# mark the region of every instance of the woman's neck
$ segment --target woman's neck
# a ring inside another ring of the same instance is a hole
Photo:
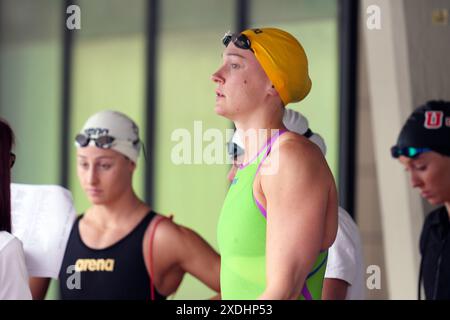
[[[262,114],[255,114],[244,120],[236,121],[234,122],[238,133],[245,148],[245,156],[244,163],[246,163],[255,157],[260,150],[271,138],[282,130],[286,130],[286,129],[282,121],[284,109],[280,109],[271,113],[267,112]]]
[[[105,227],[113,227],[123,225],[130,221],[137,219],[143,214],[143,208],[145,208],[147,212],[150,208],[135,195],[132,190],[131,193],[123,195],[114,201],[103,204],[95,204],[86,212],[90,219],[94,219],[100,224]]]

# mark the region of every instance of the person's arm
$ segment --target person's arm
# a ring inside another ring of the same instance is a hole
[[[324,280],[322,292],[322,300],[345,300],[347,295],[347,290],[350,284],[345,281],[340,279],[330,278],[325,278]]]
[[[298,299],[307,276],[317,258],[324,240],[327,206],[328,206],[330,190],[334,187],[334,182],[324,159],[315,146],[295,141],[286,141],[278,148],[274,149],[269,157],[271,159],[265,174],[261,171],[261,187],[265,197],[267,212],[266,261],[266,272],[267,286],[260,299]],[[337,204],[333,211],[337,212]]]
[[[220,257],[216,251],[202,238],[197,233],[190,229],[179,226],[179,241],[181,245],[178,251],[181,268],[201,281],[211,289],[219,293],[220,291]]]
[[[17,239],[12,239],[0,252],[0,300],[28,300],[32,299],[30,289],[28,283],[28,275],[25,263],[25,259],[21,242]]]
[[[214,249],[202,238],[196,233],[190,229],[177,225],[168,219],[164,219],[158,225],[155,231],[153,243],[154,278],[155,286],[168,296],[176,291],[185,273],[189,273],[201,281],[207,286],[218,293],[220,292],[220,257]],[[149,235],[148,231],[144,240],[144,256],[146,261],[149,261],[148,251]],[[219,299],[221,296],[216,296],[212,299]]]
[[[49,278],[30,277],[29,281],[29,285],[30,287],[33,300],[44,300],[49,286],[50,280],[50,278]]]
[[[328,259],[322,293],[322,300],[364,299],[364,287],[363,280],[364,276],[363,265],[363,260],[361,248],[361,241],[358,228],[351,217],[343,208],[339,208],[338,219],[338,230],[336,238],[333,244],[328,251]],[[346,293],[352,288],[351,297]]]

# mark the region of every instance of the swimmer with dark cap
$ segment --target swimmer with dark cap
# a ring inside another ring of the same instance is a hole
[[[391,155],[399,161],[410,175],[410,182],[413,188],[418,188],[421,194],[430,204],[440,206],[427,216],[423,226],[420,241],[421,262],[418,288],[420,300],[421,282],[423,278],[426,299],[450,299],[450,240],[450,225],[449,221],[450,215],[450,102],[442,101],[430,101],[414,111],[407,120],[400,133],[396,145],[391,148]]]

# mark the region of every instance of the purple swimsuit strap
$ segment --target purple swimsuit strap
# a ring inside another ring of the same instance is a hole
[[[286,130],[278,130],[278,132],[272,136],[270,140],[267,142],[266,143],[250,161],[245,164],[241,164],[238,169],[242,169],[246,167],[250,164],[254,162],[260,155],[265,149],[270,150],[271,147],[273,143],[278,137],[288,131]],[[264,160],[266,156],[267,158],[268,153],[267,151],[266,154],[264,157]]]
[[[261,160],[255,173],[255,177],[259,171],[263,163],[268,156],[271,150],[272,145],[276,140],[277,138],[286,132],[288,131],[284,130],[281,130],[277,133],[279,134],[274,135],[266,145],[268,147],[265,154]],[[253,194],[253,198],[258,208],[263,216],[267,219],[267,212],[265,208],[262,205],[256,198]]]

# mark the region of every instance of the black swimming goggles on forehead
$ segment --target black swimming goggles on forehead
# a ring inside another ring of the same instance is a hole
[[[426,148],[406,147],[401,148],[397,146],[393,146],[391,149],[391,154],[393,158],[397,158],[401,156],[404,156],[410,158],[415,158],[421,154],[425,152],[428,152],[433,150],[429,148]]]
[[[237,47],[241,49],[249,50],[253,51],[251,47],[251,42],[249,38],[244,34],[237,34],[229,32],[227,32],[222,39],[222,41],[225,47],[227,47],[231,41],[236,47]]]
[[[108,149],[114,146],[115,142],[121,140],[108,135],[103,135],[96,138],[94,138],[88,135],[82,134],[78,134],[75,138],[75,142],[78,147],[87,147],[91,141],[95,142],[96,147],[103,149]],[[139,145],[140,141],[138,138],[136,141],[130,142],[135,148]]]
[[[104,149],[108,149],[112,147],[115,140],[116,140],[113,136],[103,135],[96,138],[93,138],[87,135],[82,134],[78,134],[75,138],[75,142],[78,147],[84,147],[88,146],[91,141],[95,142],[96,147]]]

